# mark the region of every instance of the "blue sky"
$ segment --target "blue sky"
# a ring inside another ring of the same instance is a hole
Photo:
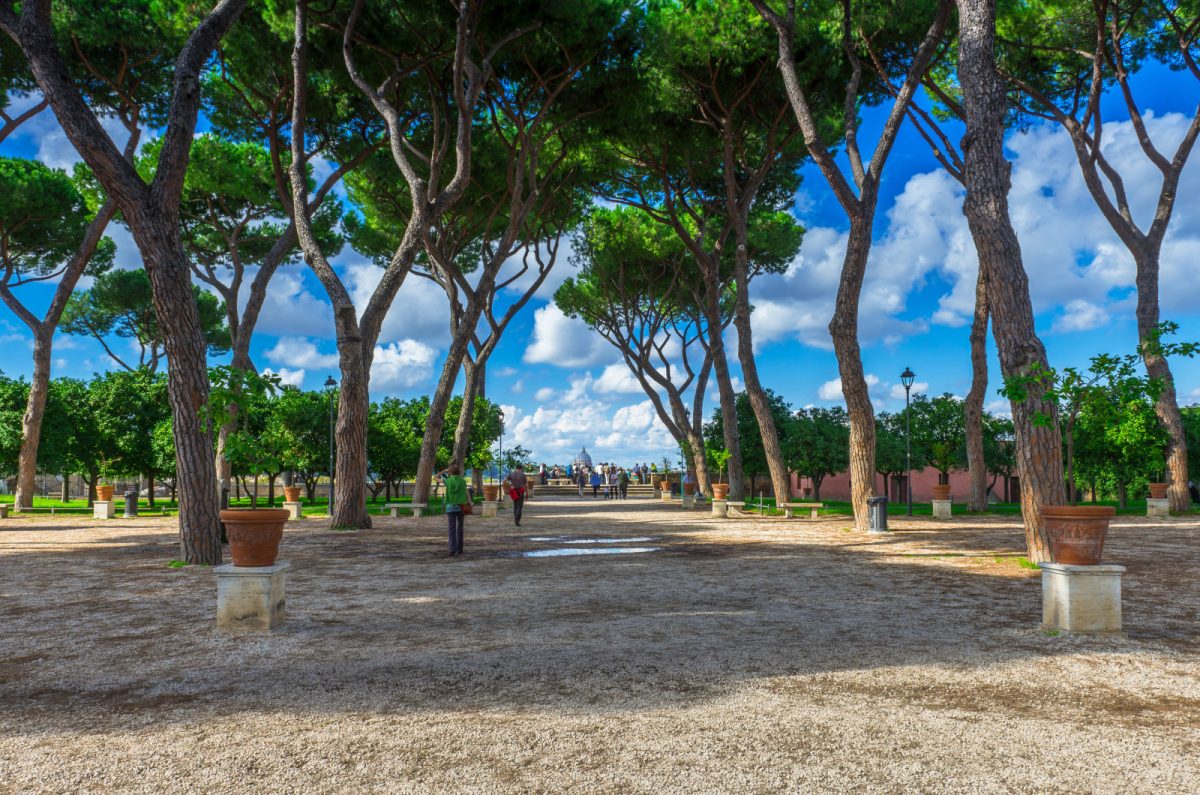
[[[903,406],[897,373],[911,365],[923,390],[965,394],[971,382],[967,338],[974,294],[974,252],[961,211],[961,188],[942,172],[915,131],[906,126],[887,165],[860,317],[864,363],[878,409]],[[1095,353],[1132,351],[1136,342],[1132,262],[1093,204],[1082,183],[1067,136],[1052,126],[1009,135],[1007,142],[1014,165],[1011,207],[1023,248],[1040,333],[1054,366],[1083,365]],[[506,446],[518,441],[546,462],[566,462],[584,444],[597,460],[650,461],[674,454],[671,438],[654,418],[651,406],[611,349],[580,324],[563,317],[548,302],[555,286],[571,273],[564,256],[545,286],[509,328],[489,366],[488,395],[506,406]],[[762,380],[796,406],[840,404],[840,385],[827,331],[844,245],[845,219],[820,174],[809,166],[796,202],[796,213],[808,230],[803,248],[786,274],[761,278],[753,287],[755,341]],[[251,351],[257,365],[313,390],[337,372],[331,315],[321,287],[303,265],[290,265],[276,275]],[[449,340],[446,300],[437,286],[411,277],[402,289],[384,326],[373,374],[373,397],[414,396],[432,391]],[[1185,171],[1162,259],[1162,317],[1180,322],[1182,339],[1200,340],[1200,307],[1193,276],[1200,261],[1200,167],[1193,161]],[[1197,85],[1192,77],[1152,65],[1137,76],[1136,90],[1159,148],[1173,150],[1195,109]],[[1119,98],[1108,97],[1105,106],[1107,153],[1126,175],[1138,220],[1148,218],[1157,190],[1157,173],[1138,149]],[[36,158],[66,168],[79,159],[48,112],[0,145],[0,154]],[[54,374],[82,377],[116,366],[94,340],[59,335],[55,341]],[[29,333],[16,316],[0,307],[0,369],[13,376],[30,372]],[[380,273],[366,258],[348,249],[334,260],[361,308]],[[1174,361],[1181,403],[1200,402],[1200,362]],[[114,228],[120,266],[138,266],[137,251],[124,229]],[[49,303],[50,286],[22,287],[25,302],[39,312]],[[1000,371],[993,352],[990,358],[990,408],[1007,411],[996,395]],[[879,129],[878,113],[865,116],[866,133]]]

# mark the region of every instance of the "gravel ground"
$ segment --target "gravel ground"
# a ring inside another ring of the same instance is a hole
[[[441,519],[383,519],[371,531],[337,533],[311,518],[288,528],[280,557],[291,560],[286,627],[271,634],[236,634],[214,629],[215,583],[206,568],[169,569],[178,549],[171,521],[14,518],[0,524],[0,792],[474,792],[1081,791],[1200,792],[1200,698],[1196,518],[1116,521],[1105,558],[1125,564],[1125,638],[1050,636],[1041,631],[1039,574],[1020,567],[1022,531],[1011,519],[969,517],[944,522],[893,520],[894,533],[878,538],[851,531],[845,520],[719,520],[655,502],[531,501],[521,529],[506,519],[468,519],[466,557],[447,559]],[[565,540],[648,537],[627,545],[657,549],[637,554],[523,558],[513,552],[605,546]]]

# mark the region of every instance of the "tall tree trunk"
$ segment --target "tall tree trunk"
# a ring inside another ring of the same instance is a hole
[[[333,489],[334,505],[331,518],[331,527],[366,529],[373,525],[366,504],[367,454],[367,440],[369,409],[369,378],[373,348],[369,348],[359,334],[356,322],[352,329],[339,327],[338,342],[340,373],[342,381],[339,388],[335,435],[336,440],[335,481]],[[346,336],[345,332],[350,332],[354,336]]]
[[[473,413],[475,401],[479,394],[480,384],[480,365],[465,358],[462,364],[464,375],[464,387],[462,404],[456,426],[452,462],[458,465],[465,474],[465,461],[468,449],[473,421]]]
[[[1002,372],[1006,378],[1026,374],[1037,365],[1049,369],[1045,349],[1036,334],[1027,276],[1024,270],[1019,243],[1009,217],[1008,202],[1011,168],[1003,153],[1004,120],[1008,109],[1005,84],[994,67],[995,0],[957,0],[960,33],[958,75],[963,91],[967,131],[963,139],[966,197],[963,208],[974,240],[984,278]],[[1042,505],[1065,503],[1062,454],[1055,404],[1032,389],[1025,400],[1012,403],[1015,445],[1028,556],[1035,562],[1050,560],[1049,546],[1041,516]],[[1039,415],[1050,417],[1050,424],[1034,423]]]
[[[1121,508],[1126,508],[1128,496],[1127,489],[1127,484],[1123,481],[1118,480],[1116,486],[1118,505]]]
[[[863,366],[857,333],[859,300],[870,246],[874,212],[865,212],[856,217],[851,216],[851,225],[834,312],[829,328],[838,364],[843,394],[849,418],[849,468],[852,506],[857,529],[865,532],[869,527],[867,500],[874,496],[876,423]],[[873,195],[864,195],[863,204],[872,199],[869,207],[874,208]]]
[[[711,316],[707,318],[709,333],[709,347],[712,357],[713,371],[718,388],[725,448],[731,455],[728,464],[729,486],[729,499],[737,502],[745,499],[745,479],[737,425],[736,404],[736,394],[733,388],[723,336],[723,328],[719,316],[714,320]]]
[[[64,472],[62,476],[62,486],[61,490],[60,501],[65,504],[71,502],[70,485],[70,480],[71,476],[69,472]]]
[[[749,297],[749,265],[745,237],[745,223],[739,227],[739,244],[736,259],[735,277],[736,289],[734,324],[738,332],[738,355],[747,394],[757,421],[770,476],[777,501],[786,501],[789,497],[789,472],[784,462],[779,440],[779,435],[766,393],[759,378],[752,341],[751,317],[752,309]],[[873,480],[874,465],[872,455],[871,476]]]
[[[985,282],[980,271],[977,282],[974,317],[969,339],[972,370],[972,384],[964,404],[966,452],[970,480],[968,511],[986,511],[988,507],[987,467],[984,455],[983,430],[983,411],[988,379],[986,351],[986,337],[988,321],[988,308]]]
[[[454,386],[468,346],[471,332],[476,328],[482,307],[481,302],[472,302],[477,305],[468,309],[459,329],[464,329],[451,343],[438,383],[431,401],[430,410],[422,442],[414,490],[413,502],[428,502],[431,481],[436,468],[436,454],[444,426],[446,409],[452,396]]]
[[[37,454],[39,446],[42,421],[47,400],[50,380],[53,327],[40,324],[34,332],[33,367],[28,398],[22,424],[22,440],[20,448],[18,474],[14,510],[32,509],[37,467]]]
[[[1173,376],[1168,361],[1150,345],[1143,352],[1143,359],[1148,375],[1162,383],[1162,388],[1155,405],[1156,413],[1168,436],[1165,452],[1169,507],[1173,512],[1184,512],[1191,508],[1191,500],[1188,485],[1188,469],[1186,437],[1178,404]],[[1152,255],[1136,258],[1137,309],[1136,314],[1139,336],[1143,344],[1153,339],[1159,323],[1159,258],[1157,248]]]

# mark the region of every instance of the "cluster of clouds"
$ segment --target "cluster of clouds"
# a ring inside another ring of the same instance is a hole
[[[1135,297],[1132,259],[1097,209],[1083,182],[1068,135],[1048,125],[1008,136],[1013,166],[1010,205],[1043,335],[1086,334],[1131,313]],[[579,321],[566,317],[551,301],[554,291],[573,272],[571,241],[564,241],[557,265],[532,302],[533,332],[521,352],[522,367],[496,366],[489,375],[513,380],[508,391],[525,399],[505,408],[513,440],[549,460],[568,460],[582,444],[645,456],[675,446],[637,382],[603,339]],[[963,188],[944,171],[933,169],[910,177],[881,215],[861,300],[859,337],[864,347],[887,346],[938,327],[959,328],[970,322],[974,306],[976,255],[962,211]],[[844,227],[810,223],[802,249],[784,274],[762,276],[753,286],[755,346],[762,350],[793,343],[828,352],[831,348],[827,326],[833,310],[847,237]],[[257,327],[260,334],[278,339],[257,354],[287,384],[337,372],[331,307],[319,284],[304,267],[285,266],[276,273]],[[429,389],[448,336],[448,303],[440,286],[414,275],[407,278],[384,322],[372,369],[373,392],[384,393]],[[1200,260],[1200,208],[1190,197],[1200,196],[1200,167],[1193,162],[1185,172],[1176,193],[1181,197],[1162,250],[1160,292],[1164,317],[1194,314],[1198,306],[1191,288],[1193,266]],[[1162,176],[1142,152],[1131,123],[1117,122],[1105,126],[1105,153],[1122,174],[1137,221],[1149,225]],[[81,159],[48,111],[28,123],[19,133],[48,165],[69,169]],[[361,313],[382,276],[382,269],[348,249],[333,261]],[[1161,150],[1172,151],[1190,123],[1183,115],[1146,113],[1146,125]],[[113,224],[109,233],[118,244],[118,266],[134,267],[140,259],[125,229]],[[903,387],[868,373],[871,396],[881,406],[903,397]],[[841,402],[840,378],[820,382],[813,397],[827,403]],[[127,135],[115,119],[106,119],[105,127],[119,145]],[[535,274],[526,272],[508,290],[513,297],[528,287]],[[21,329],[0,329],[0,344],[26,338]],[[517,273],[521,254],[507,262],[500,278]],[[17,113],[38,97],[18,98],[9,112]],[[796,205],[803,216],[813,208],[801,195]],[[927,391],[928,383],[917,383],[914,392]]]
[[[629,404],[617,399],[621,393],[607,390],[589,372],[570,377],[567,388],[541,387],[536,394],[537,407],[530,409],[514,405],[503,405],[506,418],[506,438],[535,452],[538,458],[549,463],[569,463],[582,446],[588,447],[599,458],[631,464],[636,460],[647,462],[661,458],[663,451],[676,450],[676,442],[659,419],[649,398]]]

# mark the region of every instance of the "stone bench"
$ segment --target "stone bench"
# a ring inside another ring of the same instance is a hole
[[[427,507],[427,503],[389,503],[384,506],[389,512],[391,518],[400,518],[400,510],[410,510],[413,517],[421,517],[423,509]]]
[[[823,503],[783,503],[776,506],[782,508],[787,518],[794,518],[793,513],[798,510],[808,510],[810,519],[817,519],[819,509],[824,508]]]

